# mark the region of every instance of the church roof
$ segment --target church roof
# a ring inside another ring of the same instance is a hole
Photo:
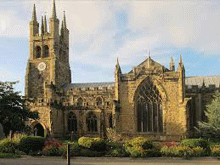
[[[219,87],[220,83],[220,75],[216,75],[218,76],[198,76],[190,77],[186,77],[185,82],[186,85],[190,86],[194,85],[198,85],[200,88],[203,84],[204,82],[204,85],[208,87],[210,85],[216,85],[214,86]]]
[[[186,77],[185,81],[185,85],[190,86],[194,85],[198,85],[198,87],[200,87],[204,84],[203,83],[208,87],[210,85],[216,85],[214,86],[219,87],[220,85],[220,75],[216,75],[218,76],[196,76]],[[114,87],[114,82],[95,82],[91,83],[71,83],[69,87],[75,88],[79,88],[94,87]]]
[[[80,88],[91,87],[113,87],[114,86],[114,82],[94,82],[92,83],[72,83],[71,82],[70,87]]]

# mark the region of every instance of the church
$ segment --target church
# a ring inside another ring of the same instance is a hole
[[[149,57],[127,73],[122,73],[118,59],[115,65],[114,76],[114,82],[80,83],[71,83],[71,71],[69,63],[69,31],[67,26],[65,12],[61,24],[57,17],[55,1],[53,1],[52,13],[49,19],[49,27],[48,29],[46,16],[42,17],[41,26],[39,27],[36,14],[36,8],[34,4],[31,20],[29,26],[30,31],[29,40],[29,59],[28,57],[25,79],[25,95],[27,99],[27,105],[30,110],[39,112],[39,119],[30,121],[30,124],[35,131],[35,135],[44,136],[49,129],[52,137],[68,137],[73,134],[78,137],[82,136],[105,137],[108,128],[112,128],[118,133],[125,137],[145,136],[150,139],[163,141],[178,140],[184,137],[188,137],[193,136],[195,132],[194,127],[201,121],[205,120],[204,112],[207,104],[211,101],[213,93],[219,88],[220,76],[192,77],[185,77],[184,63],[180,54],[178,65],[176,69],[173,59],[170,60],[169,69]]]

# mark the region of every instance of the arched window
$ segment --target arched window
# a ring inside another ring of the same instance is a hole
[[[46,44],[44,47],[44,52],[43,57],[49,57],[49,48]]]
[[[82,106],[83,104],[83,99],[82,98],[78,98],[77,102],[77,106]]]
[[[40,58],[41,56],[41,48],[42,47],[38,46],[36,48],[36,58]]]
[[[96,106],[101,106],[102,104],[102,100],[99,96],[96,100]]]
[[[92,112],[90,112],[87,116],[86,121],[87,127],[87,131],[90,132],[97,132],[97,119],[96,115]]]
[[[162,103],[161,96],[159,92],[156,87],[150,79],[151,78],[147,78],[139,87],[136,92],[135,99],[137,113],[138,125],[138,131],[141,132],[152,132],[156,133],[159,132],[163,132],[163,118]]]
[[[71,131],[76,132],[77,132],[77,120],[76,115],[72,112],[70,112],[68,116],[68,128],[69,132],[73,132]]]

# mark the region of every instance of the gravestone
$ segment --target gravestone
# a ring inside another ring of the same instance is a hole
[[[5,137],[5,135],[3,131],[3,127],[1,123],[0,125],[0,139],[6,138]]]

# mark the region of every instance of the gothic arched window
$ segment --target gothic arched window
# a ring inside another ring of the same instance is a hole
[[[96,106],[101,106],[102,104],[102,100],[99,96],[96,100]]]
[[[82,106],[83,104],[83,99],[82,98],[78,98],[77,102],[77,106]]]
[[[41,48],[42,47],[38,46],[36,48],[36,58],[40,58],[41,56]]]
[[[87,115],[86,119],[87,129],[88,132],[97,132],[97,119],[96,115],[92,112],[91,112]]]
[[[136,92],[135,99],[137,114],[138,124],[138,131],[141,132],[151,132],[155,133],[159,132],[163,132],[163,118],[162,101],[161,96],[155,85],[153,83],[148,77],[139,87]]]
[[[43,57],[49,57],[49,48],[46,44],[44,47],[44,52]]]
[[[77,120],[76,115],[72,112],[70,112],[68,116],[68,129],[71,133],[73,130],[73,132],[77,132]]]

